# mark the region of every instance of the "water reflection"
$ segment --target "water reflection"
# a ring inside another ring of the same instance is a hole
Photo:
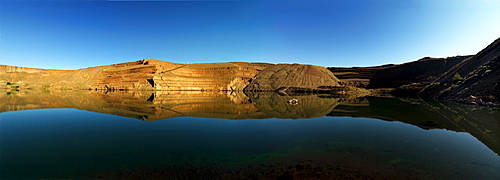
[[[16,110],[55,108],[73,108],[134,118],[151,121],[183,116],[234,119],[253,119],[276,118],[293,118],[291,119],[321,117],[326,115],[332,111],[338,103],[340,98],[325,98],[320,95],[285,96],[270,92],[258,92],[245,94],[241,91],[235,92],[229,92],[225,91],[217,92],[189,91],[158,91],[154,92],[146,91],[117,91],[113,92],[99,91],[53,91],[49,93],[21,92],[15,94],[3,95],[0,99],[0,112]],[[286,102],[291,99],[298,99],[300,103],[294,104],[290,104]]]
[[[275,93],[209,92],[187,91],[178,92],[120,91],[115,92],[93,91],[62,91],[40,92],[20,91],[0,95],[0,106],[2,161],[0,165],[3,172],[0,177],[45,178],[69,178],[95,176],[114,179],[129,178],[142,178],[144,174],[158,174],[162,177],[180,178],[212,175],[216,178],[225,177],[230,178],[262,177],[256,171],[269,178],[305,174],[313,174],[315,178],[325,178],[334,175],[356,175],[360,173],[366,178],[452,178],[479,179],[498,178],[500,143],[500,111],[453,103],[421,100],[371,97],[343,97],[308,94],[282,95]],[[22,109],[73,108],[84,110],[64,109],[17,111]],[[298,104],[286,103],[291,99],[298,99]],[[253,119],[284,118],[281,120],[255,120]],[[244,121],[233,121],[220,119],[249,119]],[[155,122],[151,123],[123,117],[128,117]],[[218,119],[193,118],[191,117],[205,117]]]
[[[368,117],[392,121],[398,121],[414,125],[424,129],[445,129],[460,132],[467,132],[477,138],[498,154],[500,154],[500,120],[500,109],[496,108],[487,108],[476,106],[450,102],[434,101],[426,101],[419,99],[406,99],[388,98],[367,97],[361,98],[356,101],[351,100],[341,104],[334,109],[328,116]]]
[[[0,112],[20,110],[56,108],[72,108],[133,118],[142,120],[153,121],[177,117],[200,117],[230,119],[250,119],[289,118],[293,119],[322,117],[327,115],[332,116],[367,117],[393,121],[398,121],[418,126],[424,129],[446,129],[458,132],[469,132],[500,155],[500,111],[496,109],[489,109],[449,102],[427,101],[416,99],[406,99],[367,97],[357,97],[310,94],[286,95],[269,92],[250,92],[244,93],[240,91],[230,92],[223,91],[219,92],[187,91],[117,91],[113,92],[99,91],[47,91],[43,92],[27,91],[17,91],[13,93],[0,94]],[[291,99],[299,99],[299,104],[290,104],[286,102]]]

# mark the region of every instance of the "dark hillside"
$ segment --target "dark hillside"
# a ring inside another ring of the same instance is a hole
[[[351,85],[359,87],[364,87],[369,89],[382,88],[394,88],[413,83],[429,83],[451,68],[455,65],[472,56],[455,56],[457,57],[441,58],[436,58],[426,57],[419,60],[403,64],[397,65],[390,64],[381,66],[369,67],[338,68],[333,67],[327,68],[338,78],[347,85]]]
[[[468,97],[472,95],[475,96],[488,96],[488,101],[499,101],[498,97],[500,97],[500,88],[499,84],[500,80],[500,74],[499,70],[500,62],[499,58],[500,54],[500,38],[499,38],[476,55],[463,61],[452,68],[419,93],[420,95],[434,98],[463,101]]]
[[[444,73],[455,65],[472,56],[455,56],[457,57],[441,58],[434,58],[426,57],[419,60],[407,63],[384,69],[378,70],[371,79],[369,84],[367,88],[396,88],[400,86],[412,83],[430,82]]]

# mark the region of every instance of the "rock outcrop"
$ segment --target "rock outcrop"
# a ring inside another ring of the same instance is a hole
[[[499,38],[476,55],[463,61],[452,68],[437,79],[423,90],[420,93],[421,96],[426,96],[439,99],[444,99],[458,101],[465,101],[466,98],[472,95],[478,97],[488,97],[489,100],[499,102],[500,100],[500,73],[499,69],[500,65],[500,38]]]
[[[327,69],[323,67],[310,65],[288,64],[280,64],[278,65],[270,66],[258,74],[244,90],[247,91],[275,91],[281,88],[291,87],[295,87],[313,89],[318,88],[324,86],[339,86],[339,80]]]

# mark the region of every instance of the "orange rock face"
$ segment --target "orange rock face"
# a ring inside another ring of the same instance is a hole
[[[156,90],[179,91],[241,91],[254,81],[254,83],[271,83],[270,88],[260,89],[259,90],[269,91],[276,90],[275,86],[284,86],[303,87],[308,88],[320,86],[334,86],[338,85],[337,80],[333,74],[324,67],[305,65],[278,65],[263,63],[249,63],[241,62],[219,63],[191,64],[181,64],[173,63],[152,59],[139,60],[139,61],[75,70],[52,70],[5,66],[0,66],[0,84],[8,88],[45,89],[81,89],[104,90]],[[279,71],[278,74],[271,75],[272,77],[264,82],[262,81],[271,73],[275,71]],[[265,72],[256,82],[255,80],[261,72]],[[281,72],[286,72],[286,76],[281,76]],[[259,87],[252,86],[254,89]],[[264,85],[263,88],[268,86]]]
[[[20,88],[37,89],[90,89],[123,90],[200,90],[212,91],[235,90],[242,90],[258,72],[272,65],[264,63],[246,63],[242,62],[222,63],[192,64],[182,64],[172,63],[151,59],[147,59],[138,61],[76,70],[54,70],[29,68],[8,66],[0,65],[0,81],[1,87],[8,88],[14,84]]]

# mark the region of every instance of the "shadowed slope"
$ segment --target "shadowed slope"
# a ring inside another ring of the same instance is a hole
[[[472,56],[455,56],[457,57],[441,58],[434,58],[426,57],[419,60],[398,65],[390,64],[381,66],[369,67],[338,68],[333,67],[327,68],[338,78],[345,84],[359,87],[374,88],[395,88],[412,83],[429,83],[435,79],[455,65]]]
[[[499,89],[500,75],[499,66],[500,68],[500,62],[499,58],[500,54],[500,39],[498,39],[481,51],[476,55],[468,59],[463,61],[452,68],[423,90],[420,94],[424,96],[429,96],[434,98],[456,100],[463,99],[471,95],[478,96],[493,96],[492,101],[499,101],[500,93]]]

